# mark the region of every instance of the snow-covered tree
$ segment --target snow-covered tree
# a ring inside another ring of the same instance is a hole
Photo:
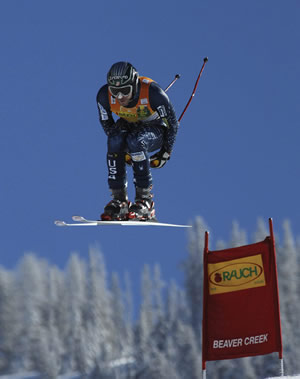
[[[279,281],[280,305],[282,325],[285,358],[286,366],[291,373],[295,372],[294,370],[300,371],[300,365],[299,361],[294,359],[293,352],[300,347],[300,336],[299,327],[296,326],[299,321],[300,308],[299,295],[299,283],[300,273],[296,245],[292,233],[290,222],[286,221],[283,224],[284,235],[283,239],[283,243],[277,246],[277,262]]]
[[[0,373],[8,372],[11,368],[11,364],[15,357],[15,347],[20,329],[20,325],[16,316],[17,314],[17,306],[14,282],[15,277],[13,273],[8,271],[1,267],[0,268]]]
[[[18,322],[20,329],[16,349],[19,356],[19,362],[16,362],[16,370],[24,369],[31,370],[36,368],[40,354],[38,341],[40,341],[40,330],[44,323],[45,308],[47,300],[46,291],[47,265],[45,261],[38,260],[33,254],[27,254],[21,261],[17,271],[16,294],[18,306],[17,315],[18,313]]]
[[[132,324],[133,322],[133,318],[134,308],[132,292],[131,285],[130,277],[128,272],[125,272],[125,278],[124,283],[125,281],[124,302],[124,317],[126,330],[126,334],[128,343],[128,353],[130,356],[132,352],[133,340],[134,336]]]
[[[247,239],[246,231],[242,229],[241,230],[239,223],[235,220],[234,222],[233,220],[232,227],[231,236],[229,244],[230,247],[236,247],[244,245],[248,244]]]
[[[46,295],[47,301],[44,308],[44,322],[39,331],[39,338],[37,342],[39,352],[39,356],[37,360],[37,367],[45,378],[56,378],[63,368],[62,359],[64,352],[63,339],[63,334],[59,334],[63,329],[60,323],[61,301],[65,301],[61,296],[63,293],[63,274],[59,269],[54,267],[52,268],[48,267]]]
[[[89,349],[91,358],[94,362],[103,360],[108,362],[112,359],[114,359],[114,332],[111,302],[111,294],[108,288],[106,268],[103,257],[98,247],[90,247],[89,254],[87,290],[86,316],[87,324],[87,328],[89,343]]]
[[[86,300],[86,270],[85,263],[79,259],[79,255],[73,252],[67,267],[66,280],[67,298],[66,296],[67,306],[68,324],[66,344],[68,353],[67,364],[67,368],[70,370],[76,370],[78,367],[78,361],[81,352],[80,348],[82,333],[82,329],[84,325],[84,316],[83,312]]]
[[[203,278],[203,260],[204,238],[205,231],[208,229],[203,219],[199,217],[195,220],[195,224],[189,235],[188,256],[183,265],[183,267],[185,278],[185,289],[188,306],[191,316],[191,325],[197,337],[197,340],[200,345],[201,337],[202,304],[202,298],[203,292],[202,288]]]
[[[258,242],[262,241],[269,235],[269,231],[263,218],[259,217],[257,221],[257,228],[254,234],[253,233],[253,238],[254,242]]]
[[[193,328],[189,325],[183,323],[179,321],[175,330],[175,333],[173,337],[173,343],[175,344],[177,353],[176,355],[177,369],[180,378],[185,379],[197,379],[202,377],[201,357],[201,353],[198,348],[199,344],[197,340],[197,336],[194,332]]]
[[[152,292],[153,288],[151,274],[149,265],[145,265],[142,275],[142,299],[141,303],[140,310],[139,322],[137,326],[138,348],[138,359],[143,362],[147,360],[147,355],[151,347],[152,341],[150,337],[152,332],[154,314],[153,310],[152,301]]]
[[[125,314],[124,309],[124,305],[122,291],[120,286],[119,277],[117,273],[113,273],[111,283],[111,301],[112,327],[115,333],[112,333],[113,339],[113,355],[116,357],[126,354],[127,347],[129,342],[127,339],[127,335],[126,324],[124,317]]]

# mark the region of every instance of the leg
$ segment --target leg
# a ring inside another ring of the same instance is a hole
[[[108,171],[108,182],[110,189],[118,189],[125,188],[127,180],[126,178],[125,155],[126,138],[127,132],[120,131],[118,134],[108,137],[107,163]]]
[[[106,221],[127,219],[129,208],[127,192],[127,184],[125,162],[125,155],[126,137],[127,131],[120,129],[115,134],[108,137],[107,168],[108,166],[108,183],[111,190],[113,199],[104,207],[104,212],[101,216],[101,219]]]
[[[152,184],[152,177],[150,167],[149,156],[149,152],[152,152],[158,150],[162,147],[163,141],[164,131],[162,127],[153,125],[155,126],[150,126],[138,127],[127,136],[127,143],[129,150],[133,163],[134,181],[136,186],[142,188],[149,188]]]
[[[154,219],[155,217],[154,203],[152,199],[153,196],[151,192],[152,186],[152,178],[149,159],[149,153],[159,149],[162,147],[164,131],[160,126],[146,126],[137,129],[128,135],[127,139],[127,143],[133,162],[134,179],[136,190],[135,203],[129,208],[129,218],[141,220]]]

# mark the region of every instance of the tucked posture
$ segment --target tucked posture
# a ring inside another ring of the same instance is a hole
[[[155,218],[155,214],[152,190],[152,182],[151,167],[162,168],[169,159],[173,148],[178,127],[178,122],[172,105],[166,93],[157,83],[148,77],[140,76],[135,68],[129,62],[119,62],[112,65],[107,75],[107,84],[101,87],[97,95],[97,101],[100,121],[107,136],[107,150],[108,184],[112,194],[112,199],[105,207],[101,219],[106,221],[121,220],[150,220]],[[134,203],[128,202],[127,186],[126,162],[132,166],[136,193]],[[119,117],[115,122],[112,113]],[[154,153],[151,157],[149,153]]]

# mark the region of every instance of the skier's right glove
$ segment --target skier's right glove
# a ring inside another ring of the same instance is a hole
[[[163,147],[160,151],[150,157],[150,166],[153,168],[162,168],[170,158],[171,153],[167,152]]]
[[[130,166],[133,166],[133,163],[131,155],[127,152],[125,154],[125,163]]]

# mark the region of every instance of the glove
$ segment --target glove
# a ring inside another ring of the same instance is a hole
[[[163,147],[161,150],[150,157],[150,166],[153,168],[162,168],[170,158],[171,153],[167,152]]]
[[[127,151],[125,154],[125,161],[127,165],[132,166],[133,166],[133,164],[131,156]]]

